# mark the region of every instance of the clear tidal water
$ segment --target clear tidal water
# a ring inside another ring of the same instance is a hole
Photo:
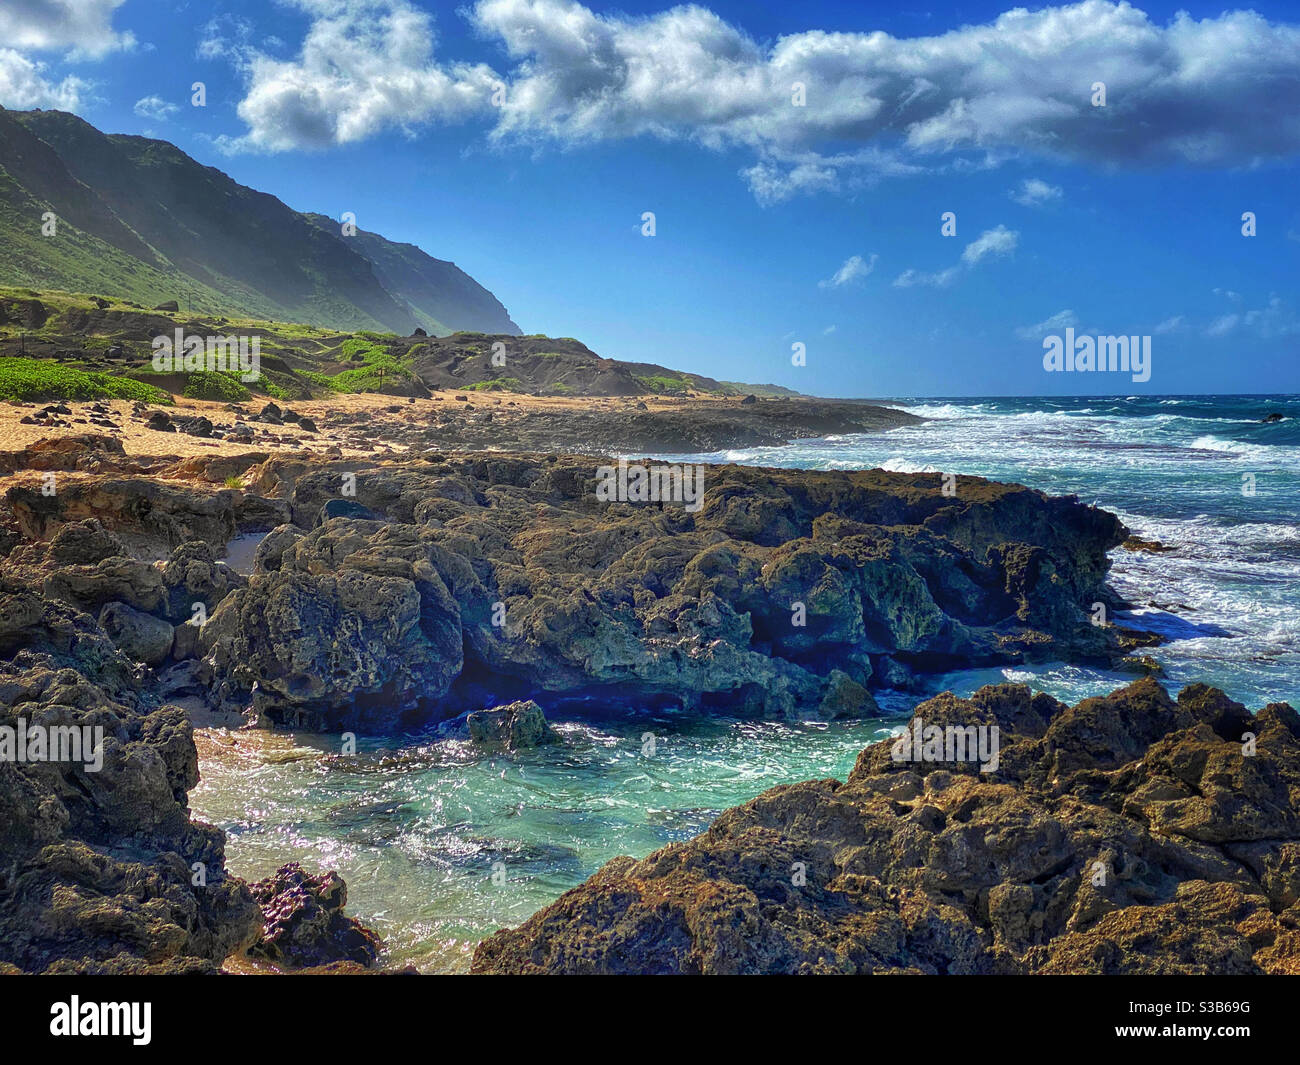
[[[240,876],[261,878],[287,859],[339,870],[349,884],[349,910],[385,936],[391,960],[438,972],[464,969],[476,942],[499,927],[515,925],[618,854],[644,855],[664,844],[696,835],[722,810],[779,783],[847,774],[862,747],[887,735],[920,697],[887,692],[879,699],[887,719],[849,723],[753,723],[667,714],[631,719],[611,705],[592,719],[557,721],[566,743],[515,756],[483,756],[459,741],[428,735],[362,741],[356,757],[341,758],[336,737],[207,731],[199,738],[203,780],[190,797],[196,815],[227,830],[229,864]],[[1172,641],[1153,650],[1172,691],[1195,680],[1214,684],[1254,709],[1276,699],[1300,705],[1300,397],[1246,397],[900,400],[894,404],[931,420],[888,432],[689,457],[696,460],[822,469],[938,470],[1019,482],[1055,494],[1072,494],[1118,513],[1136,534],[1176,548],[1166,555],[1115,552],[1112,585],[1139,608],[1125,623],[1160,630]],[[1041,666],[963,671],[935,678],[929,688],[967,694],[984,683],[1018,680],[1071,702],[1130,682],[1133,677],[1051,662]],[[1254,476],[1254,495],[1243,493],[1246,474]],[[1283,422],[1262,422],[1270,411],[1287,415]]]

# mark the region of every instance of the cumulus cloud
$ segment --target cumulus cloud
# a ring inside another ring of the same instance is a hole
[[[1199,20],[1182,11],[1163,24],[1127,3],[1094,0],[1031,11],[1019,6],[988,21],[925,38],[818,28],[762,43],[701,5],[680,6],[646,16],[598,13],[576,0],[478,0],[466,14],[476,32],[503,52],[503,72],[435,56],[432,20],[406,0],[286,0],[313,18],[297,57],[285,62],[253,49],[247,56],[248,87],[238,111],[248,126],[247,145],[267,149],[310,148],[358,140],[384,130],[488,115],[493,139],[569,144],[645,136],[690,140],[712,149],[748,149],[755,159],[741,173],[759,201],[773,204],[800,194],[838,191],[919,167],[985,165],[1016,155],[1129,167],[1182,163],[1233,168],[1300,152],[1300,123],[1277,110],[1276,101],[1293,95],[1300,72],[1300,27],[1273,22],[1253,11],[1234,11]],[[1106,83],[1107,106],[1093,107],[1091,86]],[[488,104],[498,79],[506,91]]]
[[[67,52],[77,56],[100,57],[110,52],[131,49],[136,41],[130,32],[115,32],[112,27],[113,15],[125,0],[5,0],[0,7],[0,39],[8,46],[19,51],[52,51]]]
[[[487,65],[454,64],[445,68],[433,62],[434,34],[432,17],[403,0],[289,0],[314,17],[297,58],[283,61],[242,43],[236,49],[237,62],[246,70],[250,85],[237,110],[250,131],[243,137],[226,143],[226,148],[276,151],[297,148],[318,148],[361,141],[389,128],[408,130],[429,121],[459,119],[490,112],[498,78]],[[201,54],[216,55],[223,40],[209,37],[199,46]]]
[[[2,0],[0,8],[0,105],[13,109],[48,108],[77,111],[90,101],[93,83],[71,74],[60,78],[50,73],[47,61],[31,57],[31,53],[61,53],[61,57],[74,60],[97,59],[108,54],[133,48],[136,42],[131,32],[115,32],[112,27],[113,14],[125,0]]]
[[[88,82],[73,75],[56,81],[47,76],[45,65],[27,58],[12,49],[0,48],[0,105],[11,109],[50,108],[64,110],[76,110],[88,99],[92,85]]]
[[[819,282],[819,287],[826,288],[838,288],[869,276],[873,271],[878,260],[878,255],[873,253],[869,261],[865,260],[859,255],[854,255],[847,259],[835,273],[828,279]]]
[[[987,230],[965,247],[957,264],[941,271],[930,273],[909,269],[893,281],[894,286],[902,288],[922,286],[937,287],[947,287],[964,272],[972,269],[985,258],[1007,256],[1017,248],[1019,233],[1000,225],[993,229]]]
[[[1034,207],[1061,200],[1064,191],[1058,186],[1054,186],[1038,178],[1030,178],[1022,181],[1018,187],[1012,190],[1009,194],[1014,201],[1026,207]]]
[[[172,115],[179,111],[179,105],[166,101],[157,95],[150,95],[135,102],[133,109],[135,114],[140,117],[157,121],[165,121]]]
[[[1037,340],[1047,336],[1062,332],[1067,328],[1078,326],[1078,318],[1074,311],[1069,309],[1065,309],[1050,316],[1042,322],[1017,328],[1014,333],[1023,340]]]

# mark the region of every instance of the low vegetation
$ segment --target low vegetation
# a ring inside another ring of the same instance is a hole
[[[25,402],[59,400],[123,399],[170,405],[173,401],[169,393],[143,382],[102,372],[89,372],[53,361],[21,357],[0,358],[0,400]]]

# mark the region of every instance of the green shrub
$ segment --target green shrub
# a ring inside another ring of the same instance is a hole
[[[326,389],[333,392],[340,392],[344,391],[333,377],[316,371],[299,370],[297,375],[316,387]]]
[[[508,377],[478,382],[462,386],[465,390],[480,391],[522,391],[522,383],[516,378]]]
[[[169,394],[144,382],[99,372],[90,372],[55,362],[21,357],[0,358],[0,400],[39,401],[60,400],[123,399],[168,405],[173,402]]]
[[[654,376],[635,376],[635,380],[648,391],[657,394],[682,394],[692,387],[691,383],[688,379],[656,375]]]
[[[195,399],[230,402],[241,402],[250,398],[251,392],[237,377],[228,373],[215,371],[197,371],[189,373],[183,393],[186,397]]]

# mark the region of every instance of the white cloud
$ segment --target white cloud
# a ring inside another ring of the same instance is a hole
[[[67,76],[56,82],[46,76],[44,64],[28,59],[12,49],[0,48],[0,105],[11,109],[50,108],[69,111],[79,109],[88,98],[92,87],[89,82],[74,76]]]
[[[432,62],[434,39],[432,17],[403,0],[289,0],[314,17],[298,56],[287,62],[240,44],[235,50],[237,61],[248,73],[249,87],[237,110],[250,132],[225,147],[271,151],[359,142],[390,128],[409,130],[428,121],[460,119],[493,111],[491,98],[498,79],[488,66],[456,64],[445,69]],[[200,54],[218,54],[226,40],[217,35],[200,43]]]
[[[1050,316],[1043,321],[1032,325],[1020,327],[1015,330],[1015,334],[1022,339],[1029,340],[1037,340],[1049,335],[1056,334],[1070,327],[1077,327],[1078,319],[1074,311],[1069,309],[1065,309]]]
[[[1266,339],[1272,339],[1300,334],[1300,321],[1288,304],[1284,303],[1280,297],[1272,295],[1263,307],[1245,312],[1242,316],[1243,327]]]
[[[873,253],[868,262],[859,255],[853,255],[844,262],[831,278],[819,282],[819,287],[825,288],[840,287],[869,276],[873,271],[878,260],[878,255]]]
[[[837,329],[837,325],[833,324],[823,329],[822,332],[823,335],[830,335],[835,333]]]
[[[893,282],[894,286],[902,288],[922,286],[937,287],[948,287],[962,272],[971,270],[982,260],[991,256],[999,257],[1011,254],[1017,248],[1019,233],[1000,225],[993,229],[987,230],[965,247],[957,264],[938,272],[929,273],[908,269]]]
[[[286,0],[313,18],[297,58],[286,63],[252,49],[247,56],[248,89],[238,111],[248,126],[246,145],[274,150],[347,143],[393,128],[495,115],[492,137],[568,144],[642,136],[692,140],[711,149],[746,148],[756,161],[741,172],[760,202],[773,203],[804,193],[841,190],[955,155],[950,165],[985,166],[1022,153],[1099,165],[1138,166],[1176,162],[1235,168],[1300,152],[1300,124],[1258,119],[1291,95],[1300,72],[1300,29],[1244,10],[1198,20],[1183,12],[1161,25],[1130,4],[1095,0],[1032,11],[1017,7],[987,22],[928,37],[901,38],[885,33],[811,30],[760,43],[703,6],[680,6],[644,17],[597,13],[575,0],[479,0],[467,14],[478,33],[501,46],[510,69],[499,76],[507,89],[499,109],[487,105],[497,74],[486,66],[434,60],[432,20],[405,0]],[[1104,114],[1090,103],[1092,82],[1105,81],[1109,99]],[[805,107],[794,103],[795,83],[805,86]]]
[[[1063,190],[1058,186],[1054,186],[1038,178],[1030,178],[1022,181],[1020,185],[1009,193],[1010,197],[1016,202],[1027,207],[1036,207],[1051,202],[1059,201],[1063,195]]]
[[[1180,328],[1184,321],[1184,316],[1180,315],[1171,317],[1161,322],[1154,327],[1153,334],[1164,334],[1172,332]]]
[[[152,95],[140,99],[135,104],[133,109],[135,114],[140,117],[157,121],[165,121],[180,110],[179,105],[163,100],[159,95]]]
[[[1227,335],[1239,324],[1241,317],[1237,314],[1228,314],[1215,319],[1206,330],[1207,336],[1216,337]]]
[[[10,47],[22,51],[55,51],[71,53],[75,56],[99,57],[113,51],[130,50],[136,42],[131,32],[115,32],[112,28],[113,15],[125,0],[5,0],[0,7],[0,40]]]
[[[973,266],[989,255],[1000,256],[1009,254],[1015,250],[1018,242],[1018,232],[1009,230],[1002,224],[993,229],[986,231],[964,249],[961,258],[967,266]]]

